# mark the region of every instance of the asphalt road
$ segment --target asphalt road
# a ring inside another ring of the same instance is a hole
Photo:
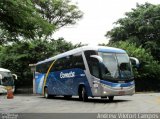
[[[71,97],[73,98],[67,100],[62,97],[57,97],[50,99],[46,99],[42,97],[44,96],[26,95],[15,95],[14,99],[6,99],[6,95],[0,95],[0,113],[117,113],[115,112],[122,113],[153,113],[160,112],[160,93],[147,93],[143,94],[136,94],[132,96],[123,96],[115,97],[114,101],[110,103],[107,99],[93,98],[89,98],[89,102],[83,102],[78,100],[78,97]]]

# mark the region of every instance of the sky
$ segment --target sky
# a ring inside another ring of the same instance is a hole
[[[75,25],[67,26],[64,27],[55,32],[56,33],[52,36],[56,39],[60,37],[63,37],[66,41],[71,42],[74,44],[80,43],[81,42],[83,44],[93,45],[97,45],[101,43],[108,43],[109,40],[110,39],[105,37],[106,32],[110,30],[115,26],[114,23],[115,22],[120,18],[126,17],[125,16],[125,12],[127,12],[131,11],[132,8],[136,8],[136,3],[143,4],[146,2],[148,2],[154,4],[160,4],[160,0],[71,0],[73,4],[74,3],[75,3],[83,13],[83,18],[78,21],[77,22]]]

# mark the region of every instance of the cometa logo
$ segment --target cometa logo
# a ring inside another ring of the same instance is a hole
[[[69,73],[65,73],[61,72],[60,74],[60,78],[70,78],[75,77],[75,72],[70,71]]]

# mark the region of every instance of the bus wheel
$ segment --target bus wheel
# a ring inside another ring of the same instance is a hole
[[[50,94],[49,96],[47,87],[45,87],[44,92],[44,97],[47,98],[45,99],[50,98]]]
[[[81,91],[82,99],[84,102],[88,101],[88,97],[87,92],[85,88],[86,87],[82,87],[82,93]]]
[[[106,96],[102,96],[101,99],[106,99],[108,97]]]
[[[110,102],[113,101],[114,97],[115,96],[110,96],[108,97]]]

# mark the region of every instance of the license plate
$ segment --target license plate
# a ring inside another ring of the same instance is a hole
[[[119,91],[119,95],[124,95],[126,93],[123,91]]]

